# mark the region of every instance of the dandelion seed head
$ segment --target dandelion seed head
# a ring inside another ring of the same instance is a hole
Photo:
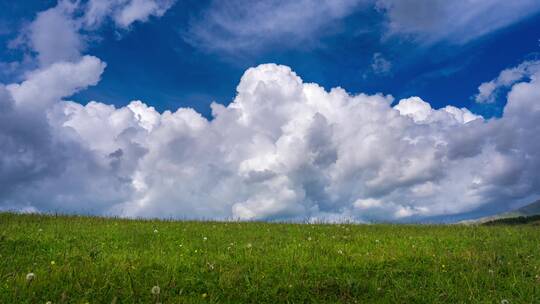
[[[26,275],[26,280],[29,282],[34,280],[35,278],[35,274],[31,272]]]
[[[156,285],[157,286],[153,286],[151,290],[151,293],[155,295],[161,294],[160,293],[160,287]]]

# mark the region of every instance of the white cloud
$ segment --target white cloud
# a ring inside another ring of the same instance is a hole
[[[83,212],[125,216],[197,218],[281,219],[376,220],[406,220],[440,218],[482,210],[496,210],[540,196],[540,162],[539,151],[540,87],[538,76],[512,86],[502,119],[485,120],[467,110],[450,106],[434,110],[428,103],[417,97],[402,100],[392,108],[393,97],[380,95],[351,95],[339,88],[326,91],[316,84],[305,82],[286,66],[267,64],[246,71],[237,88],[238,94],[229,106],[212,104],[213,120],[208,120],[192,109],[182,108],[161,113],[137,100],[122,108],[95,102],[85,105],[59,100],[79,89],[96,83],[105,65],[95,57],[84,57],[74,63],[62,63],[31,74],[25,82],[0,88],[0,130],[0,194],[0,209]],[[47,104],[46,111],[28,111],[22,106],[28,103],[32,105]],[[69,79],[74,74],[86,74],[75,81]],[[46,81],[54,74],[57,80]],[[56,87],[66,82],[65,89]]]
[[[56,6],[38,13],[35,19],[22,30],[22,34],[10,43],[14,47],[24,45],[28,46],[36,55],[39,66],[45,67],[56,62],[65,61],[73,62],[78,60],[86,47],[87,34],[98,29],[109,17],[118,28],[127,29],[135,22],[146,22],[151,17],[161,17],[174,4],[176,0],[91,0],[87,2],[59,0]]]
[[[533,15],[540,11],[540,2],[533,0],[510,1],[504,0],[454,0],[450,1],[444,0],[433,0],[429,1],[419,0],[402,1],[398,0],[377,0],[377,7],[387,14],[389,34],[410,35],[416,39],[429,44],[445,40],[455,43],[461,44],[495,31]]]
[[[511,87],[515,83],[524,79],[529,78],[539,72],[540,72],[540,61],[536,60],[534,61],[526,61],[515,67],[506,69],[500,72],[500,74],[494,79],[488,82],[484,82],[478,87],[479,93],[475,97],[476,102],[481,103],[491,103],[495,102],[498,94],[502,89]]]
[[[16,103],[21,107],[36,108],[42,109],[57,101],[62,97],[71,95],[80,90],[92,85],[97,84],[106,65],[96,57],[92,56],[84,56],[79,61],[74,63],[68,62],[57,62],[44,69],[35,71],[28,74],[26,80],[20,84],[13,84],[6,86]]]
[[[116,25],[122,28],[127,28],[137,21],[143,22],[147,21],[150,17],[161,17],[174,4],[176,0],[90,0],[86,5],[85,13],[83,17],[85,25],[89,27],[95,27],[101,24],[108,17],[112,18]]]
[[[407,1],[393,0],[349,0],[327,1],[302,0],[298,1],[266,0],[249,1],[245,0],[234,0],[230,1],[214,1],[198,15],[194,16],[183,38],[189,43],[206,51],[223,52],[229,55],[249,54],[269,48],[319,47],[323,36],[336,34],[345,29],[339,22],[345,18],[359,12],[367,12],[374,7],[383,15],[386,28],[382,36],[392,36],[407,37],[427,46],[442,41],[458,44],[463,44],[523,20],[540,12],[540,3],[536,0],[509,1],[505,0],[456,0],[452,1],[442,0],[411,0]],[[378,55],[373,69],[385,73],[390,67],[385,59]],[[370,23],[370,30],[378,28]],[[373,19],[365,19],[371,23]]]
[[[80,52],[84,46],[84,42],[79,33],[79,25],[71,18],[76,8],[76,4],[66,1],[60,1],[57,6],[39,13],[34,21],[28,27],[28,43],[32,49],[36,52],[39,63],[44,66],[57,61],[78,59]]]
[[[388,74],[391,70],[392,66],[392,63],[388,60],[383,57],[381,53],[375,53],[372,58],[371,68],[375,74],[384,75]]]
[[[254,51],[273,45],[288,46],[298,46],[314,42],[319,35],[332,23],[354,12],[358,5],[367,1],[359,0],[329,0],[317,1],[311,0],[289,1],[280,0],[274,1],[260,1],[234,0],[232,1],[212,1],[210,7],[205,10],[202,15],[192,21],[191,25],[185,36],[186,41],[196,46],[209,51],[222,51],[230,53]]]

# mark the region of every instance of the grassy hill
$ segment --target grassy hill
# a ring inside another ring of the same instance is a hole
[[[347,225],[331,225],[150,221],[97,218],[0,214],[0,303],[170,303],[501,303],[504,299],[511,303],[540,303],[540,228],[531,226],[487,226]]]
[[[530,204],[515,210],[490,216],[469,220],[461,221],[460,224],[483,224],[493,222],[498,222],[502,219],[508,219],[522,217],[529,217],[537,215],[540,215],[540,200],[537,201]]]
[[[540,200],[537,201],[524,207],[523,207],[516,210],[520,215],[524,216],[539,215],[540,213]]]

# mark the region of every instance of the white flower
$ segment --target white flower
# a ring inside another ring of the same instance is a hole
[[[160,293],[160,287],[156,285],[157,286],[153,286],[151,290],[151,293],[155,295],[161,294]]]
[[[338,254],[342,255],[343,253],[343,251],[342,250],[338,250]]]
[[[155,228],[153,232],[155,233],[158,233],[158,230],[156,229]]]
[[[308,237],[308,241],[311,241],[313,239],[310,237]]]
[[[203,237],[203,241],[207,241],[207,237]]]
[[[35,278],[35,274],[31,272],[30,274],[29,272],[26,276],[26,280],[29,282],[34,280]]]

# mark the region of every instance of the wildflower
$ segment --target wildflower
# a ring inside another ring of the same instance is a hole
[[[291,288],[294,286],[291,284],[289,284],[288,287]]]
[[[313,239],[310,237],[308,237],[308,241],[311,241]]]
[[[54,260],[49,263],[53,266],[56,264]]]
[[[381,242],[377,239],[374,241],[377,243]]]
[[[343,253],[343,251],[342,250],[338,250],[338,254],[342,255]]]
[[[160,293],[160,287],[156,285],[157,286],[153,286],[151,290],[151,293],[154,295],[159,295]]]
[[[35,278],[35,274],[31,272],[26,275],[26,280],[29,282],[34,280]]]
[[[155,233],[158,233],[158,230],[156,229],[155,228],[153,232]]]
[[[203,237],[203,241],[207,241],[207,237]]]
[[[207,296],[207,293],[203,293],[201,296],[204,298],[208,297]]]
[[[249,243],[245,246],[248,248],[252,248],[252,245],[253,244]]]
[[[501,299],[501,304],[509,304],[509,301],[505,299],[503,299],[502,301]]]

